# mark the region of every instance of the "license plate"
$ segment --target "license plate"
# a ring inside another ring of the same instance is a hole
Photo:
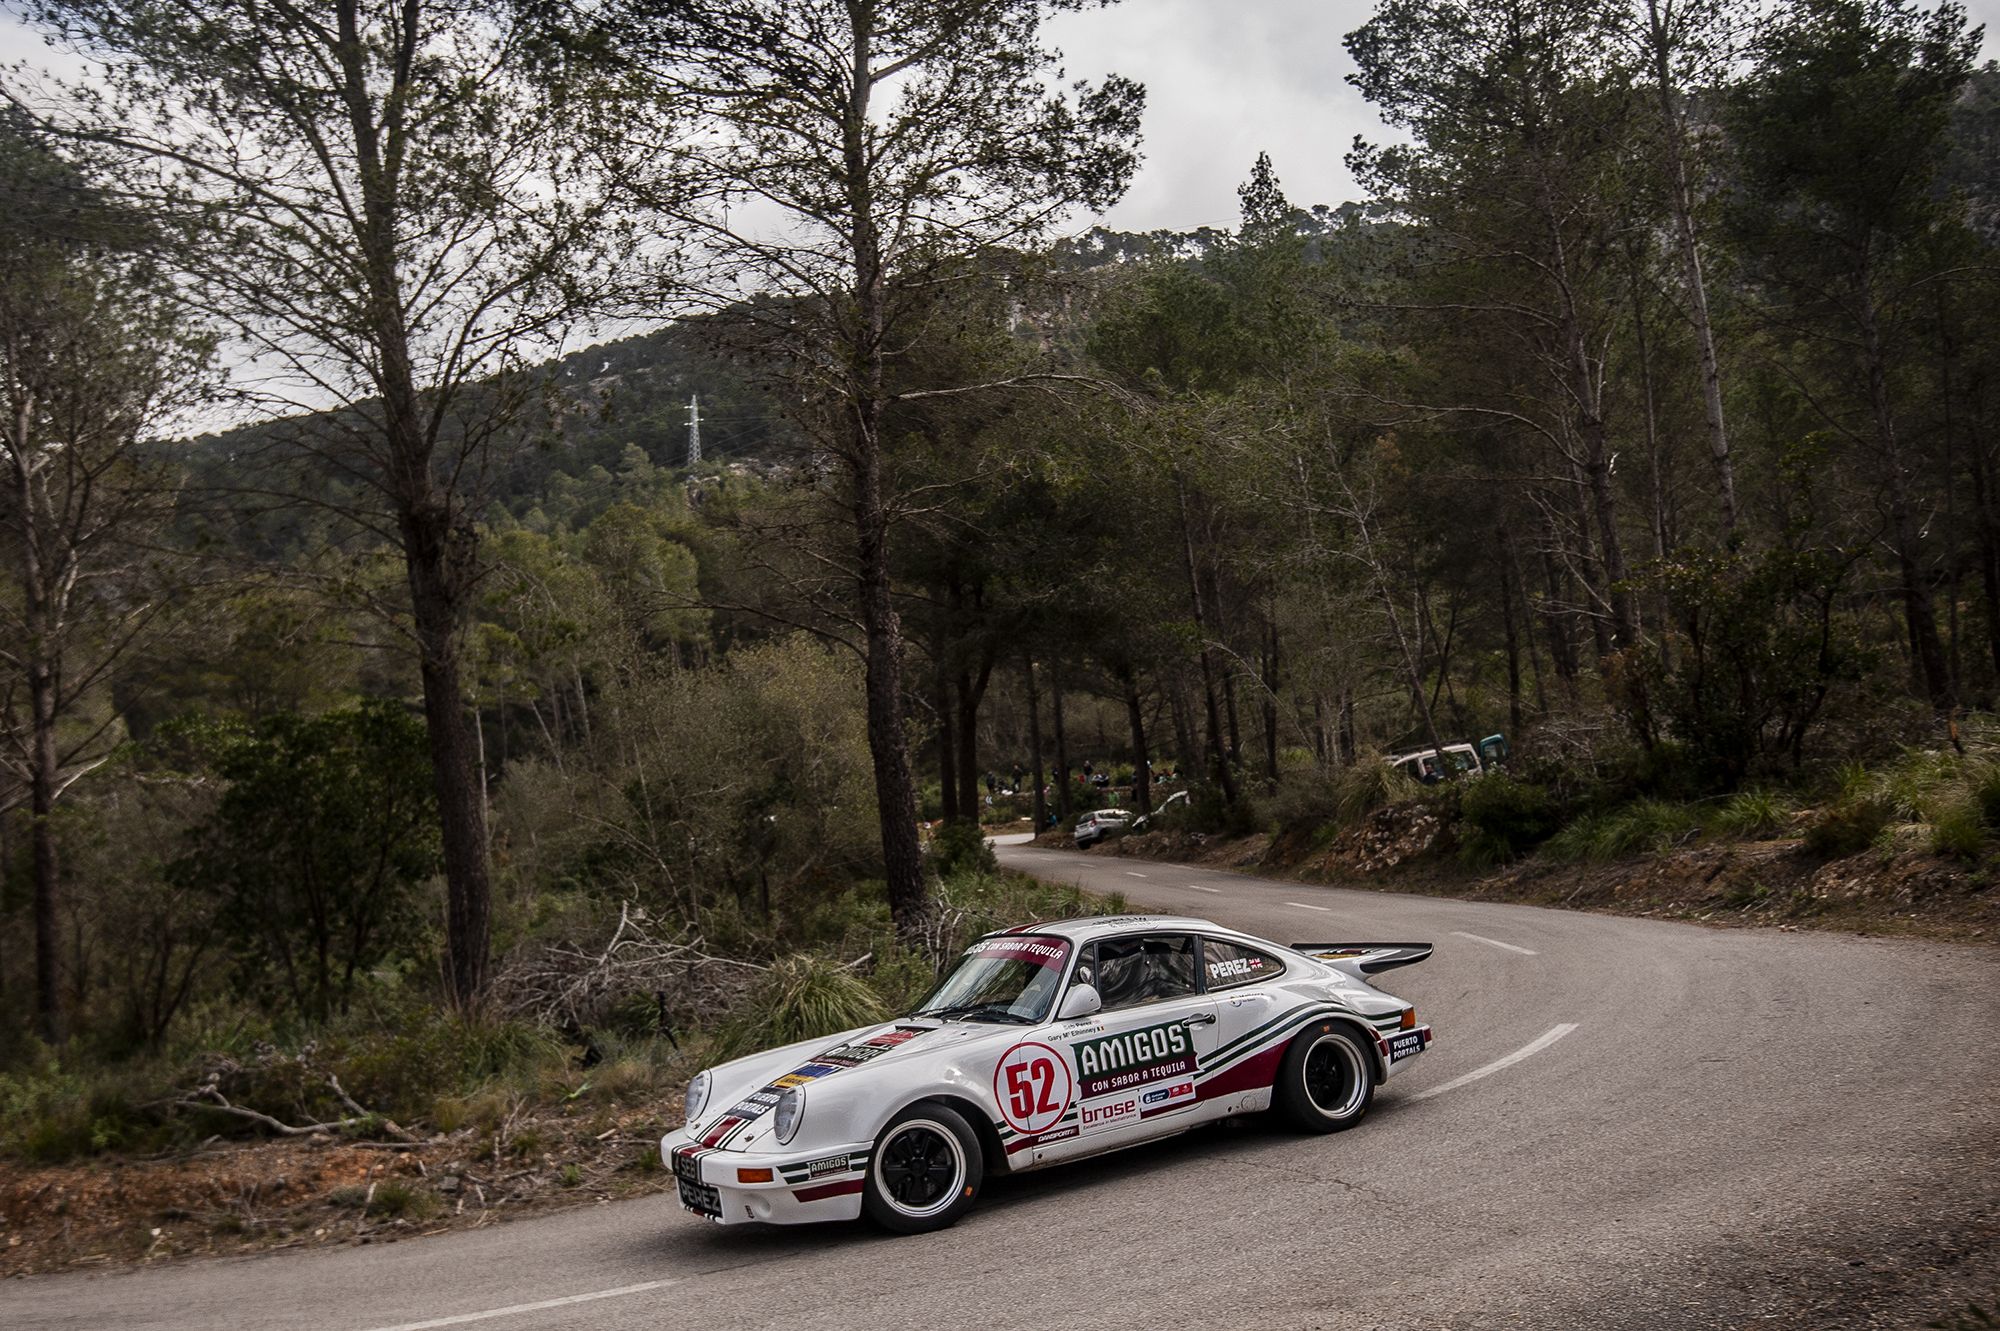
[[[719,1193],[715,1187],[693,1182],[684,1178],[679,1180],[678,1187],[680,1200],[686,1208],[699,1214],[714,1219],[719,1219],[721,1214]]]
[[[1421,1052],[1423,1048],[1422,1032],[1412,1031],[1392,1036],[1389,1042],[1391,1063]]]
[[[689,1183],[700,1183],[698,1160],[691,1152],[677,1151],[672,1154],[673,1172],[678,1180]]]

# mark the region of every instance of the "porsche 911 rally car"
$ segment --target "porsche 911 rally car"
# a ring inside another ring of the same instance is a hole
[[[868,1216],[893,1231],[920,1232],[950,1226],[973,1204],[988,1173],[1024,1171],[1164,1137],[1222,1117],[1274,1109],[1302,1129],[1323,1133],[1351,1127],[1365,1115],[1379,1081],[1405,1067],[1432,1042],[1411,1004],[1371,986],[1367,975],[1429,957],[1430,944],[1277,944],[1194,918],[1126,915],[1061,921],[992,934],[973,943],[926,1001],[906,1019],[769,1051],[705,1070],[687,1088],[687,1126],[662,1138],[661,1149],[685,1208],[716,1222],[796,1223]]]

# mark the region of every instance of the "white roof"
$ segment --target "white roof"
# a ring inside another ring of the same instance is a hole
[[[989,937],[1007,934],[1030,934],[1062,937],[1079,944],[1104,937],[1137,932],[1199,932],[1249,938],[1255,937],[1201,918],[1169,915],[1125,914],[1084,917],[1037,923],[1000,931]],[[1260,944],[1269,940],[1257,939]]]

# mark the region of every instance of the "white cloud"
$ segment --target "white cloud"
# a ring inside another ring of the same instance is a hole
[[[1379,140],[1389,133],[1344,78],[1353,69],[1341,39],[1373,14],[1373,0],[1126,0],[1109,8],[1059,16],[1048,28],[1049,44],[1064,52],[1069,76],[1096,79],[1111,71],[1137,79],[1148,87],[1144,163],[1126,197],[1104,219],[1111,226],[1133,230],[1236,225],[1236,191],[1260,151],[1269,152],[1287,195],[1296,205],[1339,204],[1360,194],[1342,159],[1357,134]],[[6,13],[0,0],[0,64],[21,60],[73,69],[75,62],[53,55],[39,37]],[[2000,0],[1968,0],[1971,19],[1988,27],[1984,58],[2000,52]]]

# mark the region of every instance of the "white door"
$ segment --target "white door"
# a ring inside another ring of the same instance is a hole
[[[1217,1049],[1217,1016],[1215,1000],[1199,992],[1197,947],[1192,935],[1146,933],[1099,941],[1088,966],[1106,1006],[1097,1014],[1053,1027],[1050,1043],[1063,1051],[1073,1078],[1074,1107],[1057,1132],[1044,1134],[1036,1149],[1036,1163],[1094,1153],[1180,1130],[1193,1118],[1197,1100],[1195,1076]]]

